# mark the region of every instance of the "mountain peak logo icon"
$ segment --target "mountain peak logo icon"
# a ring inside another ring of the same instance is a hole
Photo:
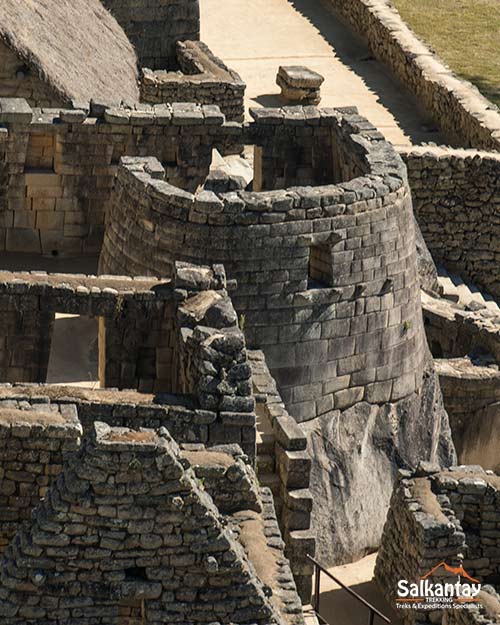
[[[420,579],[424,580],[426,579],[435,573],[440,569],[443,569],[450,573],[469,580],[473,583],[480,583],[480,581],[474,578],[464,569],[463,564],[457,567],[453,567],[442,561],[421,577]]]

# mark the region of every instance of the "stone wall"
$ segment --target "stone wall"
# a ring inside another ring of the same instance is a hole
[[[315,536],[311,529],[311,514],[313,506],[313,497],[310,488],[311,461],[307,452],[307,439],[295,420],[288,414],[271,375],[262,352],[254,350],[248,354],[253,373],[252,379],[257,403],[257,416],[261,437],[270,436],[272,466],[259,471],[259,480],[264,484],[270,477],[267,472],[271,472],[271,481],[280,528],[285,539],[286,551],[300,596],[305,602],[311,596],[313,567],[306,555],[315,556]],[[268,433],[270,428],[272,436]]]
[[[499,621],[500,609],[500,596],[492,586],[488,586],[486,591],[479,592],[479,605],[473,608],[466,610],[447,610],[442,619],[442,625],[497,625]]]
[[[284,155],[291,141],[300,141],[301,131],[318,126],[324,135],[333,134],[355,153],[347,165],[357,177],[347,182],[316,187],[293,187],[281,191],[216,193],[204,191],[191,195],[165,182],[150,179],[141,160],[124,162],[118,173],[115,202],[110,212],[99,271],[143,276],[153,271],[170,276],[174,259],[224,262],[230,279],[237,279],[238,287],[232,299],[243,324],[249,346],[262,348],[290,413],[300,422],[339,408],[346,408],[365,398],[369,402],[382,403],[408,397],[420,384],[425,348],[421,317],[411,204],[402,161],[367,121],[352,112],[296,108],[285,110],[270,109],[258,112],[256,121],[247,131],[252,140],[267,145],[277,137]],[[320,245],[330,249],[333,277],[330,285],[315,284],[308,273],[311,248]]]
[[[300,606],[293,588],[284,601],[285,583],[281,586],[274,571],[263,583],[258,563],[253,564],[247,534],[249,530],[244,518],[223,517],[185,459],[181,460],[178,447],[165,429],[135,431],[97,423],[78,454],[64,462],[63,478],[53,483],[46,498],[34,512],[32,523],[21,527],[17,537],[4,552],[0,576],[0,613],[11,624],[61,625],[69,620],[86,625],[103,625],[120,620],[133,623],[145,620],[152,625],[174,621],[209,623],[255,623],[261,625],[303,623],[301,616],[289,612],[293,601]],[[261,552],[271,562],[280,558],[280,545],[272,547],[265,535],[276,531],[256,516],[252,533],[260,532]],[[272,505],[265,516],[273,521]]]
[[[60,405],[50,404],[47,399],[40,397],[33,401],[8,399],[0,399],[0,553],[13,538],[21,523],[30,520],[32,511],[47,492],[49,483],[57,477],[62,469],[63,459],[78,449],[82,431],[75,406],[70,404]]]
[[[500,157],[497,153],[472,150],[456,150],[448,148],[426,146],[413,148],[402,155],[408,170],[408,179],[412,192],[414,211],[427,245],[435,260],[477,284],[493,295],[500,296],[500,278],[497,271],[500,261],[500,224],[497,217],[500,212],[500,198],[498,194],[498,182],[500,175]]]
[[[498,584],[500,565],[500,507],[500,476],[485,472],[480,466],[459,466],[440,473],[438,468],[423,465],[414,473],[402,473],[394,491],[375,568],[375,580],[390,604],[395,600],[398,579],[406,579],[410,582],[416,582],[432,569],[437,568],[433,579],[456,582],[456,573],[450,573],[442,566],[443,562],[452,567],[462,567],[470,575],[484,584]],[[443,611],[423,611],[403,609],[397,611],[405,623],[437,623],[443,615]]]
[[[63,106],[68,103],[61,101],[60,97],[45,81],[35,74],[33,69],[17,56],[16,53],[0,41],[0,98],[25,98],[31,106],[46,107],[52,107]]]
[[[208,176],[213,148],[219,146],[223,152],[226,145],[235,143],[234,131],[241,135],[241,128],[228,125],[217,107],[183,104],[151,106],[143,105],[142,110],[116,109],[94,112],[92,117],[83,111],[69,111],[32,109],[22,100],[2,99],[0,103],[0,121],[8,130],[7,138],[2,133],[3,151],[0,199],[0,250],[49,255],[69,255],[98,254],[101,249],[105,218],[111,196],[118,163],[122,156],[155,156],[165,166],[168,181],[188,190],[195,190]],[[150,175],[156,176],[155,170],[150,169]]]
[[[418,101],[433,117],[443,132],[449,136],[450,140],[459,146],[498,150],[500,145],[500,115],[497,108],[488,100],[470,83],[457,77],[424,43],[419,40],[402,19],[390,0],[328,0],[329,4],[343,17],[350,27],[365,40],[375,56],[386,64],[396,78],[415,95]]]
[[[180,102],[194,102],[207,105],[216,104],[229,121],[244,122],[244,102],[245,84],[236,72],[230,69],[219,59],[214,55],[204,43],[200,42],[187,41],[178,43],[176,47],[177,59],[181,71],[153,70],[143,67],[140,86],[141,92],[141,101],[153,104]]]
[[[192,40],[198,40],[200,33],[200,17],[199,0],[103,0],[103,5],[112,13],[124,30],[137,52],[139,64],[154,69],[169,69],[175,65],[177,41]]]
[[[494,312],[487,309],[465,310],[450,302],[422,293],[424,324],[429,344],[434,356],[445,406],[449,416],[454,441],[460,462],[466,464],[480,464],[486,469],[499,470],[500,412],[500,374],[498,370],[500,361],[500,319]]]
[[[141,401],[141,395],[131,394],[131,405],[126,405],[126,396],[106,390],[81,408],[80,419],[86,429],[98,418],[115,425],[168,426],[178,441],[215,444],[238,443],[250,458],[255,459],[255,403],[252,392],[251,369],[248,363],[244,337],[237,325],[237,318],[226,291],[226,279],[222,267],[195,267],[184,264],[177,264],[172,284],[156,280],[106,277],[77,277],[61,274],[2,274],[3,298],[8,302],[17,297],[11,304],[14,314],[23,319],[30,307],[23,309],[20,302],[34,301],[33,310],[45,309],[53,315],[55,310],[100,317],[106,329],[100,335],[102,358],[105,370],[101,372],[102,385],[136,388],[144,392],[156,393],[157,403],[172,405],[168,410],[150,405],[154,397]],[[9,359],[20,358],[23,362],[33,358],[33,340],[22,342],[22,337],[7,332],[10,327],[8,323],[4,345],[10,346]],[[45,343],[50,345],[50,333],[33,317],[31,332],[35,336],[46,336]],[[81,394],[72,389],[62,393],[80,408]],[[8,366],[5,371],[14,379],[18,371]],[[102,406],[107,402],[125,404],[118,407]],[[46,394],[48,387],[41,387]],[[178,393],[172,397],[168,392]]]
[[[172,286],[169,282],[160,283],[157,279],[107,278],[66,274],[47,274],[42,272],[22,273],[0,272],[0,308],[2,316],[0,362],[1,380],[9,382],[44,382],[46,378],[55,316],[56,312],[82,315],[100,318],[100,350],[103,355],[100,376],[102,386],[125,388],[137,388],[143,391],[168,391],[173,388],[175,331]]]

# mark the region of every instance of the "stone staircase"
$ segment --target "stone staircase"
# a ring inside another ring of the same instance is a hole
[[[257,434],[256,438],[257,456],[256,460],[257,468],[257,475],[261,486],[267,487],[272,491],[274,498],[277,515],[281,515],[281,507],[282,505],[280,479],[276,469],[275,446],[275,438],[272,429],[272,425],[267,417],[259,408],[257,402]]]
[[[480,291],[478,287],[470,282],[466,282],[457,274],[449,272],[442,266],[437,266],[438,276],[438,280],[441,292],[443,298],[463,306],[472,306],[477,305],[488,309],[500,315],[500,307],[496,300],[490,295]]]

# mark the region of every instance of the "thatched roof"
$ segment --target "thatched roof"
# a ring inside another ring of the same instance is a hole
[[[0,0],[0,38],[45,81],[56,91],[64,102],[74,101],[87,102],[92,98],[101,102],[116,104],[123,100],[130,104],[139,101],[137,78],[138,74],[136,55],[122,28],[98,0]]]

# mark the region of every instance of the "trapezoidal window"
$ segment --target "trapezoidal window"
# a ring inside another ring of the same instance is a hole
[[[332,257],[331,246],[326,244],[314,245],[310,247],[309,268],[308,280],[309,282],[309,288],[318,288],[333,287],[333,278]]]

